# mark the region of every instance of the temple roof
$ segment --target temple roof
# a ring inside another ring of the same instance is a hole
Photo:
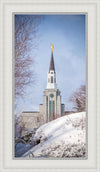
[[[54,63],[53,52],[51,52],[51,58],[50,62],[49,71],[50,73],[50,70],[54,70],[55,73],[55,67]]]

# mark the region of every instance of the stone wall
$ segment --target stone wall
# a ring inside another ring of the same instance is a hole
[[[19,131],[20,135],[24,135],[30,130],[34,130],[32,129],[37,128],[44,123],[43,115],[41,114],[39,113],[41,112],[23,112],[19,118]]]
[[[40,109],[39,107],[40,111],[40,114],[43,114],[44,113],[43,108],[43,104],[40,104]]]
[[[65,104],[61,104],[61,116],[65,115]]]

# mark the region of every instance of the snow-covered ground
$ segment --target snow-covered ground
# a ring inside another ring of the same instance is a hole
[[[56,157],[60,158],[65,157],[85,157],[86,153],[86,128],[85,124],[86,122],[86,114],[85,112],[81,112],[79,113],[75,113],[61,117],[57,119],[45,124],[38,128],[35,135],[32,139],[32,142],[36,143],[37,142],[38,144],[32,148],[27,152],[22,156],[24,157],[48,157],[48,158],[52,157]]]

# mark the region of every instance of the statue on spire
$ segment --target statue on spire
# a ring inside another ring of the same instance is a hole
[[[53,44],[51,44],[51,52],[53,52],[53,48],[54,48]]]

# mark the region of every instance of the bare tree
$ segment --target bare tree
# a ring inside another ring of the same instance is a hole
[[[39,39],[38,30],[39,26],[42,19],[42,17],[38,15],[15,15],[15,85],[15,98],[17,98],[21,97],[25,94],[25,90],[26,86],[32,84],[30,83],[34,83],[35,78],[33,69],[32,69],[31,65],[34,64],[33,55],[32,53],[31,55],[31,50],[34,50],[38,45],[38,41],[37,36]]]
[[[16,114],[15,115],[15,124],[14,122],[15,126],[15,137],[18,137],[18,131],[19,133],[18,129],[19,125],[18,122],[18,118]]]
[[[69,101],[71,101],[74,105],[73,109],[76,111],[85,111],[86,109],[86,89],[85,85],[81,85],[79,89],[77,90],[70,96]]]
[[[25,128],[25,124],[22,120],[19,124],[20,125],[19,128],[19,136],[22,136],[23,132],[27,131],[26,130]]]

